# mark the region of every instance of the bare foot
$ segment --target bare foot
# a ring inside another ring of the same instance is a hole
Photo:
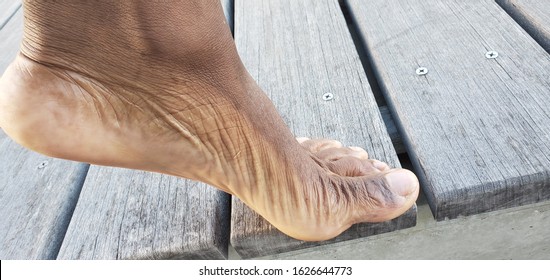
[[[162,2],[118,1],[47,2],[37,1],[24,2],[25,34],[21,53],[6,71],[0,81],[0,125],[10,137],[24,146],[50,156],[98,164],[154,171],[202,181],[235,195],[279,229],[292,237],[305,240],[324,240],[334,237],[355,223],[385,221],[399,216],[413,205],[419,190],[418,181],[411,171],[390,168],[384,163],[369,159],[365,151],[357,147],[348,148],[333,140],[295,139],[270,101],[246,71],[238,56],[218,0],[176,6]]]

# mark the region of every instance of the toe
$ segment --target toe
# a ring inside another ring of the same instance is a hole
[[[353,207],[351,219],[352,223],[365,222],[381,222],[393,219],[401,215],[413,206],[418,196],[419,190],[419,184],[415,175],[410,171],[403,169],[393,169],[385,173],[382,172],[361,177],[349,178],[348,182],[350,186],[354,186],[363,185],[362,191],[355,191],[350,204]]]
[[[322,150],[332,148],[340,148],[342,147],[342,143],[338,141],[334,140],[324,139],[312,139],[304,140],[306,139],[301,139],[297,141],[303,140],[300,144],[307,150],[312,153],[316,153]]]
[[[345,157],[354,157],[363,160],[368,160],[368,154],[364,150],[362,151],[354,150],[350,148],[344,147],[339,148],[329,148],[325,149],[313,154],[319,159],[325,161],[333,161],[341,159]]]
[[[372,159],[370,161],[372,165],[376,168],[381,171],[389,171],[390,169],[390,167],[385,163],[381,161]]]
[[[332,172],[337,174],[341,176],[352,177],[357,177],[380,173],[382,170],[374,164],[374,160],[366,160],[351,156],[347,156],[333,161],[327,162],[327,166]],[[378,162],[382,164],[384,163]]]
[[[368,155],[368,153],[363,148],[355,146],[350,146],[349,149],[359,152],[364,153]]]
[[[403,197],[408,197],[412,195],[410,194],[418,193],[419,187],[419,183],[417,178],[414,173],[408,170],[404,169],[396,169],[392,171],[387,173],[384,177],[387,183],[393,192]]]

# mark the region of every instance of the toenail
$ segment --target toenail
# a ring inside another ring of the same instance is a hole
[[[302,143],[308,140],[310,140],[310,138],[304,137],[296,137],[296,140],[300,143]]]
[[[407,170],[403,169],[399,169],[391,172],[385,175],[385,178],[388,184],[389,188],[399,195],[404,197],[409,195],[414,192],[417,185],[417,180],[415,175],[411,172]]]

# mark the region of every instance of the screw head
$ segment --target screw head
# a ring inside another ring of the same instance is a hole
[[[324,93],[322,97],[324,101],[328,101],[333,99],[334,97],[335,96],[331,93]]]
[[[428,69],[425,67],[420,67],[416,69],[416,74],[419,75],[426,75],[428,73]]]
[[[498,52],[494,51],[489,51],[485,54],[486,58],[491,59],[497,58],[498,56]]]

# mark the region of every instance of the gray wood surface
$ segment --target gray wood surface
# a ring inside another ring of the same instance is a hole
[[[89,165],[54,159],[40,155],[24,148],[15,143],[0,130],[0,255],[0,259],[52,259],[56,257],[85,177]],[[22,9],[19,8],[14,16],[0,30],[0,73],[2,73],[18,52],[22,33]],[[0,6],[0,11],[5,12],[4,8],[7,1],[1,1]]]
[[[395,150],[397,154],[402,154],[406,153],[406,149],[404,145],[399,131],[394,121],[390,111],[387,106],[382,106],[377,109],[379,109],[383,120]]]
[[[396,167],[400,165],[376,104],[337,0],[307,1],[260,1],[248,0],[235,2],[235,40],[240,54],[248,70],[270,97],[293,132],[298,136],[339,139],[344,144],[364,147],[372,157],[385,161]],[[413,226],[416,220],[416,208],[411,209],[406,215],[386,223],[357,225],[333,240],[324,243],[304,242],[288,238],[237,199],[233,197],[231,236],[231,243],[242,258],[250,258],[340,241]],[[325,102],[322,97],[326,93],[333,93],[334,99]]]
[[[446,1],[429,0],[425,1],[348,0],[349,10],[363,37],[383,91],[393,112],[433,212],[438,220],[531,203],[550,199],[550,55],[492,0]],[[491,59],[485,58],[488,51],[498,51],[498,57]],[[427,75],[418,75],[414,72],[420,67],[427,67]]]
[[[0,29],[4,28],[3,27],[16,12],[21,6],[21,1],[19,0],[0,0]]]
[[[0,30],[0,76],[8,66],[13,60],[19,51],[20,44],[23,34],[23,15],[22,8],[18,8],[15,13],[5,25]]]
[[[498,3],[544,48],[548,52],[550,52],[550,0],[497,0]]]
[[[175,177],[142,171],[96,166],[92,164],[57,259],[221,259],[226,257],[229,233],[229,196],[207,185]]]
[[[15,143],[0,130],[0,259],[55,259],[62,241],[81,189],[88,168],[87,164],[78,163],[50,158],[33,152],[22,147]]]

